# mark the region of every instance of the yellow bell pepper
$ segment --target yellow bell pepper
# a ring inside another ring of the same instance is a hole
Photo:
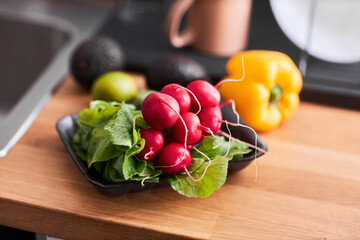
[[[222,97],[227,100],[232,99],[235,101],[236,109],[244,121],[251,127],[258,131],[268,131],[274,129],[283,121],[287,119],[294,114],[298,107],[299,103],[299,93],[302,87],[302,77],[297,67],[289,56],[280,52],[263,50],[248,50],[240,53],[232,57],[228,62],[226,67],[229,75],[227,78],[234,79],[241,79],[243,75],[242,58],[243,57],[245,73],[243,81],[233,82],[225,82],[218,87]]]

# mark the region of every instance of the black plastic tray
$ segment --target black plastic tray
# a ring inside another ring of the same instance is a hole
[[[86,164],[76,153],[71,144],[72,139],[78,128],[77,121],[78,113],[73,115],[69,115],[62,118],[56,123],[56,128],[61,139],[76,164],[86,179],[96,187],[101,192],[108,195],[119,195],[132,192],[140,192],[155,187],[160,187],[169,185],[166,177],[162,176],[160,178],[159,183],[145,183],[145,187],[142,187],[139,181],[131,181],[120,183],[104,183],[96,172],[88,169]],[[257,158],[264,154],[262,151],[253,151],[240,158],[235,158],[229,162],[228,173],[238,171],[246,167],[255,157],[255,152]],[[244,141],[254,144],[255,137],[253,132],[251,130],[241,127],[235,127],[229,126],[233,136]],[[233,122],[237,121],[235,116],[229,107],[222,107],[223,119]],[[267,146],[265,142],[258,137],[257,140],[257,146],[263,150],[267,150]],[[226,131],[228,130],[224,129],[222,130]]]

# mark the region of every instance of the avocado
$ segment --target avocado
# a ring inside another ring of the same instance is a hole
[[[172,83],[176,83],[183,86],[187,86],[192,81],[201,79],[210,82],[210,79],[205,69],[201,64],[197,62],[192,59],[180,54],[170,54],[156,60],[155,62],[148,67],[146,75],[147,83],[149,88],[151,89],[160,91],[165,85]]]
[[[88,39],[78,45],[74,51],[71,57],[70,62],[70,69],[73,76],[76,81],[82,85],[90,89],[94,81],[101,75],[107,72],[111,71],[115,71],[122,70],[125,64],[124,54],[120,46],[113,40],[109,38],[101,37],[94,38]]]

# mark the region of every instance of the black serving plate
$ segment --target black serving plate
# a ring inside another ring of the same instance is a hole
[[[103,182],[98,174],[94,171],[88,169],[86,164],[76,153],[71,144],[72,139],[78,128],[77,121],[78,113],[73,115],[69,115],[62,118],[57,122],[56,126],[59,136],[78,167],[87,180],[91,183],[101,192],[108,195],[118,195],[133,192],[140,192],[155,187],[160,187],[169,185],[166,177],[160,177],[159,183],[145,183],[145,187],[142,187],[139,181],[131,181],[120,183],[107,183]],[[255,153],[257,158],[264,154],[262,151],[253,151],[240,158],[235,158],[229,162],[228,173],[238,171],[246,167],[255,157]],[[250,130],[246,128],[229,126],[233,137],[237,138],[250,143],[254,144],[255,138],[254,133]],[[236,122],[236,117],[229,107],[222,107],[223,119],[233,122]],[[265,142],[258,137],[257,140],[257,146],[263,150],[267,150],[267,146]],[[224,126],[223,131],[227,131],[226,127]]]

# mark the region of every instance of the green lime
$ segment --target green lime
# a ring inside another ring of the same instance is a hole
[[[138,88],[134,78],[130,75],[126,73],[117,71],[115,72],[109,72],[99,77],[94,83],[91,90],[92,95],[94,99],[109,101],[119,101],[117,102],[125,101],[129,101],[136,97],[138,92]]]

